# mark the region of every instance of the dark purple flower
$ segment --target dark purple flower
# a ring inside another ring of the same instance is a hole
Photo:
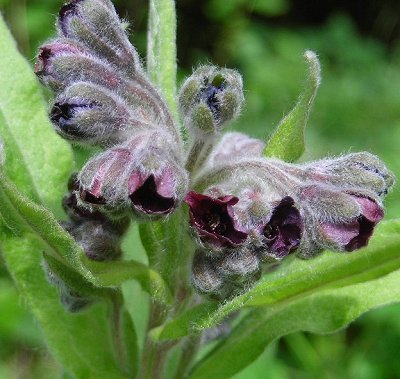
[[[296,249],[299,245],[301,240],[303,229],[303,223],[298,209],[294,205],[294,201],[290,196],[285,196],[274,209],[270,220],[263,229],[263,234],[267,240],[266,244],[268,248],[268,252],[275,257],[280,259],[283,258]]]
[[[195,227],[202,241],[218,247],[233,247],[239,245],[245,241],[248,235],[237,223],[234,218],[233,205],[237,204],[239,200],[237,197],[230,195],[214,198],[191,191],[187,195],[184,200],[190,207],[190,224]]]
[[[129,196],[134,210],[141,214],[156,215],[169,214],[176,206],[174,177],[171,170],[166,169],[159,175],[155,176],[154,174],[144,175],[138,171],[133,173],[130,178],[128,184]]]
[[[221,103],[220,105],[220,100],[218,97],[219,94],[222,93],[225,88],[226,87],[224,82],[223,81],[220,83],[215,85],[213,84],[210,85],[203,90],[202,97],[203,99],[214,116],[215,117],[219,118],[220,116],[221,108],[220,110]]]
[[[321,223],[321,228],[325,236],[334,242],[345,251],[353,251],[361,248],[367,245],[375,226],[383,217],[384,213],[382,207],[375,201],[369,198],[356,195],[352,195],[353,199],[357,202],[360,207],[361,211],[360,215],[355,219],[346,223],[329,223],[327,222]]]

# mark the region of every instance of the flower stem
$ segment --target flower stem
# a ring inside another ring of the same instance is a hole
[[[152,302],[151,305],[144,348],[142,354],[141,370],[139,378],[142,379],[160,379],[164,377],[164,366],[169,349],[175,344],[173,343],[159,343],[155,341],[150,337],[149,332],[151,329],[161,324],[166,318],[166,310],[164,306],[156,302]]]
[[[128,367],[124,350],[122,332],[122,327],[121,323],[122,315],[122,299],[117,295],[110,300],[112,301],[111,308],[110,320],[111,326],[111,331],[115,352],[120,366],[123,373],[128,371],[127,367]]]
[[[196,173],[200,169],[207,159],[212,148],[214,144],[215,138],[214,134],[207,138],[194,141],[190,149],[187,157],[186,168],[191,174]]]
[[[182,354],[175,374],[174,379],[184,379],[191,364],[197,353],[200,346],[201,338],[201,333],[199,335],[188,337],[184,343],[182,349]]]

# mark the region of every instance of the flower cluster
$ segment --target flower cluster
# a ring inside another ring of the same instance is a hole
[[[57,23],[58,37],[41,46],[35,70],[40,79],[55,92],[56,97],[49,114],[58,134],[74,143],[96,146],[103,149],[98,155],[90,159],[72,181],[63,205],[72,222],[64,225],[82,247],[89,258],[98,260],[115,259],[120,256],[119,239],[129,223],[128,216],[140,221],[150,221],[168,216],[184,203],[189,207],[188,226],[196,246],[192,266],[192,282],[196,291],[213,299],[222,300],[248,289],[261,275],[264,265],[279,261],[294,253],[301,258],[312,258],[324,249],[352,251],[367,245],[375,226],[383,217],[383,199],[395,182],[393,175],[378,158],[368,153],[357,153],[305,164],[291,164],[263,156],[264,142],[239,133],[220,134],[224,126],[239,116],[244,102],[242,78],[237,71],[208,65],[199,67],[182,85],[178,98],[181,120],[190,137],[186,142],[180,134],[179,127],[161,93],[147,78],[136,50],[130,43],[110,0],[72,0],[61,8]]]

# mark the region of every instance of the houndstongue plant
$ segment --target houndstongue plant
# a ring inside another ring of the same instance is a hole
[[[255,360],[272,340],[299,329],[321,333],[337,330],[371,308],[400,300],[400,223],[394,220],[376,225],[384,218],[383,199],[394,184],[394,176],[376,156],[363,152],[301,164],[292,163],[304,153],[303,133],[320,80],[320,66],[317,56],[308,50],[304,55],[309,68],[306,86],[293,110],[281,121],[266,143],[241,133],[221,131],[240,115],[244,102],[242,79],[238,71],[208,65],[197,68],[175,95],[175,12],[172,0],[150,0],[147,69],[131,44],[110,0],[74,0],[62,6],[56,23],[58,36],[40,47],[34,72],[56,94],[48,115],[58,136],[50,128],[38,86],[26,62],[19,55],[3,21],[0,27],[0,48],[7,53],[0,62],[2,85],[0,92],[2,152],[0,180],[1,248],[6,265],[43,331],[49,347],[71,378],[229,378]],[[87,158],[82,167],[73,167],[72,151]],[[146,312],[145,302],[150,305],[147,326],[143,331],[140,320]],[[201,348],[217,338],[217,343],[204,355]],[[136,281],[148,295],[145,299],[132,285]],[[141,245],[147,254],[146,264],[139,261]],[[87,146],[96,148],[94,156],[84,152]],[[325,249],[342,253],[319,254]]]

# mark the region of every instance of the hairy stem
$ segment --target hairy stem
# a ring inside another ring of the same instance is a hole
[[[159,379],[163,378],[165,359],[166,361],[166,356],[169,350],[173,345],[173,343],[158,343],[151,339],[149,332],[151,329],[161,324],[166,318],[167,311],[163,305],[152,301],[151,305],[144,348],[142,354],[141,370],[139,378],[142,379]]]
[[[175,374],[174,379],[183,379],[185,378],[190,367],[197,353],[200,346],[201,338],[201,334],[194,336],[188,337],[185,341],[182,348],[182,352],[178,366]]]
[[[213,135],[207,138],[201,139],[194,141],[187,156],[186,168],[189,173],[192,173],[192,176],[198,171],[200,170],[207,159],[211,150],[214,145],[215,140],[215,136]]]
[[[115,296],[112,300],[111,312],[110,317],[111,331],[114,347],[118,362],[122,371],[127,372],[127,366],[126,357],[124,351],[121,320],[122,320],[122,300],[119,296]]]

